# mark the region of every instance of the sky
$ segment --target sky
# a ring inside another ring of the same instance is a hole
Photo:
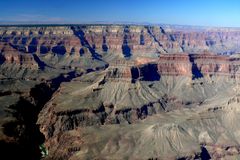
[[[233,27],[240,27],[240,0],[0,0],[0,22],[3,23],[15,22],[20,23],[75,23],[94,23],[98,22],[111,23],[141,23],[164,24],[194,25],[201,26]]]

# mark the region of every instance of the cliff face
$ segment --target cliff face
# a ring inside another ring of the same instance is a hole
[[[219,157],[218,156],[224,157],[230,155],[238,155],[238,152],[233,151],[216,153],[219,149],[224,150],[228,148],[236,148],[240,144],[235,142],[235,138],[231,137],[232,132],[238,132],[238,123],[235,123],[238,113],[239,98],[236,96],[239,94],[238,81],[230,77],[219,75],[209,78],[208,75],[192,79],[192,75],[177,69],[179,64],[174,63],[169,59],[166,64],[172,63],[177,66],[167,75],[166,70],[159,72],[156,64],[146,64],[142,66],[133,66],[138,69],[141,76],[133,80],[133,75],[130,71],[131,65],[122,62],[114,65],[116,72],[109,68],[105,71],[101,71],[97,73],[90,73],[75,79],[71,82],[63,83],[59,89],[41,111],[38,121],[40,128],[46,139],[45,143],[50,155],[50,159],[54,157],[60,158],[65,157],[73,159],[86,158],[118,157],[127,156],[130,158],[143,159],[151,157],[157,157],[169,159],[175,159],[178,157],[194,158],[194,156],[199,156],[201,152],[200,145],[207,148],[211,156]],[[159,78],[148,79],[155,71]],[[101,146],[98,151],[91,154],[99,145]],[[143,150],[148,150],[144,154],[140,155]],[[187,65],[189,70],[191,71],[191,66]],[[127,152],[129,148],[132,152]],[[177,60],[176,55],[173,59]],[[145,79],[143,75],[147,75]],[[232,128],[230,124],[234,124]],[[154,149],[155,153],[151,153]],[[221,127],[223,124],[225,128]]]
[[[217,77],[239,78],[240,74],[240,62],[238,58],[231,57],[223,55],[216,55],[212,53],[206,52],[196,54],[179,53],[169,54],[161,54],[159,58],[150,60],[147,58],[143,58],[132,61],[121,60],[113,61],[109,65],[107,77],[111,79],[120,80],[126,80],[130,81],[141,80],[146,80],[150,81],[156,79],[154,80],[159,80],[161,76],[183,76],[188,77],[193,79],[200,78],[205,78],[214,76]]]
[[[177,75],[187,76],[191,77],[192,75],[192,62],[191,62],[188,54],[165,54],[161,55],[157,63],[158,65],[158,70],[161,75],[168,75],[179,76]]]
[[[203,75],[210,76],[218,75],[221,76],[238,77],[239,79],[239,68],[240,62],[239,64],[239,59],[227,57],[228,56],[220,56],[209,54],[204,54],[200,55],[193,55],[191,56],[194,61],[195,62],[198,69]]]
[[[1,48],[5,45],[9,45],[19,51],[29,53],[45,54],[51,52],[58,54],[76,54],[76,56],[89,53],[101,54],[105,52],[109,52],[122,55],[126,57],[138,54],[165,53],[189,52],[194,53],[202,52],[206,50],[216,53],[225,54],[231,54],[239,52],[240,31],[236,30],[216,30],[188,31],[184,30],[182,31],[165,29],[164,27],[138,26],[109,25],[109,26],[86,26],[52,27],[0,27]]]
[[[12,27],[8,28],[1,28],[1,42],[6,44],[6,43],[10,45],[12,47],[20,51],[27,53],[38,53],[45,54],[51,51],[55,53],[61,54],[70,53],[74,51],[72,50],[76,50],[76,52],[79,52],[79,47],[80,49],[81,45],[78,38],[74,36],[73,35],[73,31],[69,28],[71,27],[29,27],[31,28],[25,27],[27,28],[23,27],[15,28]]]
[[[103,51],[107,51],[119,53],[122,53],[126,56],[130,56],[131,54],[164,53],[185,52],[189,52],[194,53],[201,52],[207,50],[217,53],[225,54],[226,53],[235,53],[239,51],[238,45],[239,47],[240,32],[237,30],[232,30],[220,31],[216,30],[212,31],[210,30],[186,32],[188,31],[174,31],[174,29],[170,31],[166,31],[161,27],[135,26],[94,26],[90,27],[85,27],[81,29],[82,35],[84,35],[90,46],[100,52]]]
[[[113,80],[119,81],[123,81],[125,80],[130,82],[136,78],[138,78],[138,75],[133,75],[135,74],[132,70],[135,65],[135,63],[130,61],[129,62],[125,60],[117,60],[110,63],[107,71],[106,78],[108,80],[115,81]],[[137,72],[136,74],[138,74]]]
[[[26,152],[21,149],[23,153],[27,153],[30,148],[34,149],[40,157],[39,145],[43,143],[43,139],[38,140],[34,134],[40,134],[39,129],[45,137],[44,145],[50,154],[45,159],[113,159],[117,158],[142,159],[156,158],[165,159],[171,159],[184,158],[188,159],[203,158],[207,151],[212,158],[239,155],[239,130],[238,119],[239,94],[240,60],[238,53],[240,49],[240,29],[193,29],[162,26],[106,25],[74,25],[68,26],[0,27],[0,101],[2,105],[0,109],[0,127],[0,148],[3,141],[15,142],[26,147]],[[36,159],[35,156],[28,159]],[[23,133],[29,135],[24,137]],[[35,142],[33,147],[31,141]]]
[[[204,52],[201,54],[167,54],[161,55],[157,63],[158,65],[158,71],[159,71],[161,75],[173,75],[177,76],[180,75],[185,76],[189,76],[193,78],[199,78],[215,76],[226,76],[230,78],[239,78],[239,71],[240,63],[239,59],[233,58],[227,57],[229,56],[219,55],[215,55],[211,53],[208,53]]]

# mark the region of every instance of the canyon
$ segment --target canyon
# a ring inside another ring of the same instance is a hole
[[[240,112],[239,108],[240,100],[240,28],[179,27],[172,25],[147,26],[141,25],[24,25],[22,26],[0,26],[0,33],[0,146],[4,155],[12,159],[20,158],[27,159],[133,159],[236,159],[240,157],[240,127],[238,122]]]

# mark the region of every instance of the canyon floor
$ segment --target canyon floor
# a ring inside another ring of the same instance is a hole
[[[181,26],[103,25],[26,25],[24,26],[0,26],[0,147],[3,157],[10,159],[67,159],[71,160],[84,159],[198,159],[240,159],[240,108],[240,28],[216,28]]]

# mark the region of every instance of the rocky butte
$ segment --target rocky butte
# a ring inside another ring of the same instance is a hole
[[[0,26],[0,145],[3,157],[10,159],[65,159],[185,159],[240,159],[240,105],[240,28],[207,28],[167,26],[115,25],[37,25],[28,26]]]

